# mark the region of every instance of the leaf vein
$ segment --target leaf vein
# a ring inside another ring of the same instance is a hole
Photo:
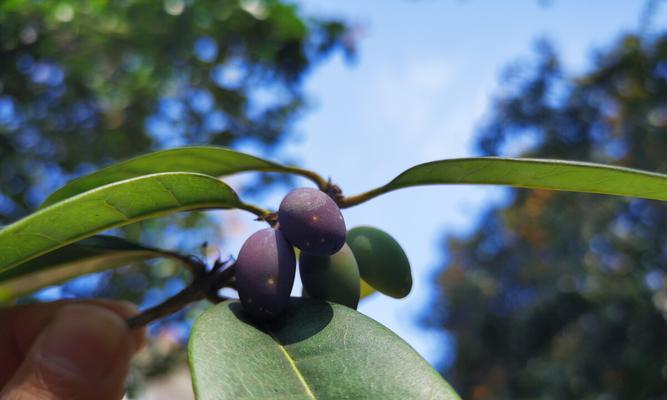
[[[18,236],[22,236],[24,235],[31,236],[35,236],[43,238],[54,242],[58,244],[62,244],[65,243],[61,240],[55,238],[43,233],[35,232],[20,232],[15,234]]]
[[[126,213],[121,210],[116,206],[108,201],[109,200],[104,200],[104,202],[103,204],[108,207],[120,214],[124,219],[129,221],[131,219],[130,218]]]
[[[173,192],[169,189],[162,183],[160,179],[156,179],[156,182],[170,195],[177,205],[177,206],[182,207],[183,205]]]
[[[267,331],[277,344],[283,354],[291,366],[297,377],[300,382],[304,388],[307,396],[311,399],[316,400],[316,398],[314,394],[301,372],[298,368],[294,359],[289,353],[285,347],[273,334],[269,329]]]

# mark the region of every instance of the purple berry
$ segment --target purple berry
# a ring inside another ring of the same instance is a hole
[[[309,254],[321,256],[331,255],[339,251],[345,242],[346,234],[345,223],[341,211],[333,199],[323,192],[313,188],[299,188],[290,192],[281,202],[278,213],[279,228],[292,245]]]
[[[266,228],[256,232],[247,239],[240,251],[235,265],[236,271],[236,281],[241,302],[247,312],[254,317],[261,320],[267,320],[277,317],[287,305],[294,282],[296,266],[296,261],[293,248],[280,231],[270,228]]]

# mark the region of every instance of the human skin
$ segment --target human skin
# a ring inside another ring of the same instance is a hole
[[[145,345],[145,329],[129,330],[124,319],[137,314],[136,307],[129,303],[100,300],[79,301],[69,300],[46,303],[0,308],[0,400],[36,399],[40,400],[83,399],[117,400],[122,398],[132,356]]]

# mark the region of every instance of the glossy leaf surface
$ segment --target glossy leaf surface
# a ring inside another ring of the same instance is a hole
[[[42,208],[78,194],[104,185],[145,175],[166,172],[188,172],[199,173],[214,176],[221,176],[244,171],[265,171],[288,172],[289,168],[263,159],[222,147],[202,146],[198,147],[187,147],[164,150],[143,155],[121,162],[112,165],[71,181],[50,195],[42,205]]]
[[[201,209],[242,207],[242,204],[233,190],[217,179],[207,175],[187,173],[164,173],[140,177],[104,186],[81,194],[38,211],[0,230],[0,274],[5,273],[14,268],[21,268],[20,264],[38,256],[109,229],[176,212]]]
[[[634,197],[667,201],[667,175],[634,169],[580,162],[542,159],[481,157],[435,161],[415,166],[402,173],[387,184],[366,193],[362,201],[366,201],[381,194],[406,187],[439,184],[480,184],[505,185],[515,187],[593,193]]]
[[[189,357],[195,394],[199,400],[250,399],[460,399],[436,371],[407,344],[391,331],[373,320],[345,306],[301,298],[292,300],[285,313],[277,321],[259,326],[249,320],[240,303],[231,301],[218,304],[202,314],[194,325],[189,344]]]

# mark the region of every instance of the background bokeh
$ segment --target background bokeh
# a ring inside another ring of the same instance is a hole
[[[521,155],[594,161],[667,172],[667,36],[663,36],[667,6],[658,1],[521,0],[510,2],[474,0],[374,1],[143,1],[84,2],[11,0],[0,3],[0,224],[29,213],[51,191],[70,178],[120,159],[147,151],[187,144],[220,144],[309,168],[333,178],[349,195],[382,184],[411,165],[436,159],[480,155]],[[396,300],[374,294],[359,309],[397,332],[445,375],[465,399],[667,398],[667,290],[665,284],[665,206],[657,202],[600,196],[483,187],[453,186],[416,188],[393,193],[344,212],[349,226],[372,224],[393,234],[404,247],[413,264],[415,287],[408,299]],[[197,254],[201,243],[208,241],[210,254],[235,255],[243,240],[259,226],[247,215],[235,212],[192,213],[141,224],[113,232],[146,243]],[[185,278],[173,264],[157,262],[79,278],[63,286],[49,288],[24,301],[97,296],[130,298],[148,307],[183,288]],[[131,397],[161,398],[155,386],[172,385],[164,376],[182,369],[189,322],[205,304],[151,326],[154,343],[138,360],[131,382]],[[229,181],[248,199],[273,210],[289,187],[308,183],[273,175],[244,174]]]

